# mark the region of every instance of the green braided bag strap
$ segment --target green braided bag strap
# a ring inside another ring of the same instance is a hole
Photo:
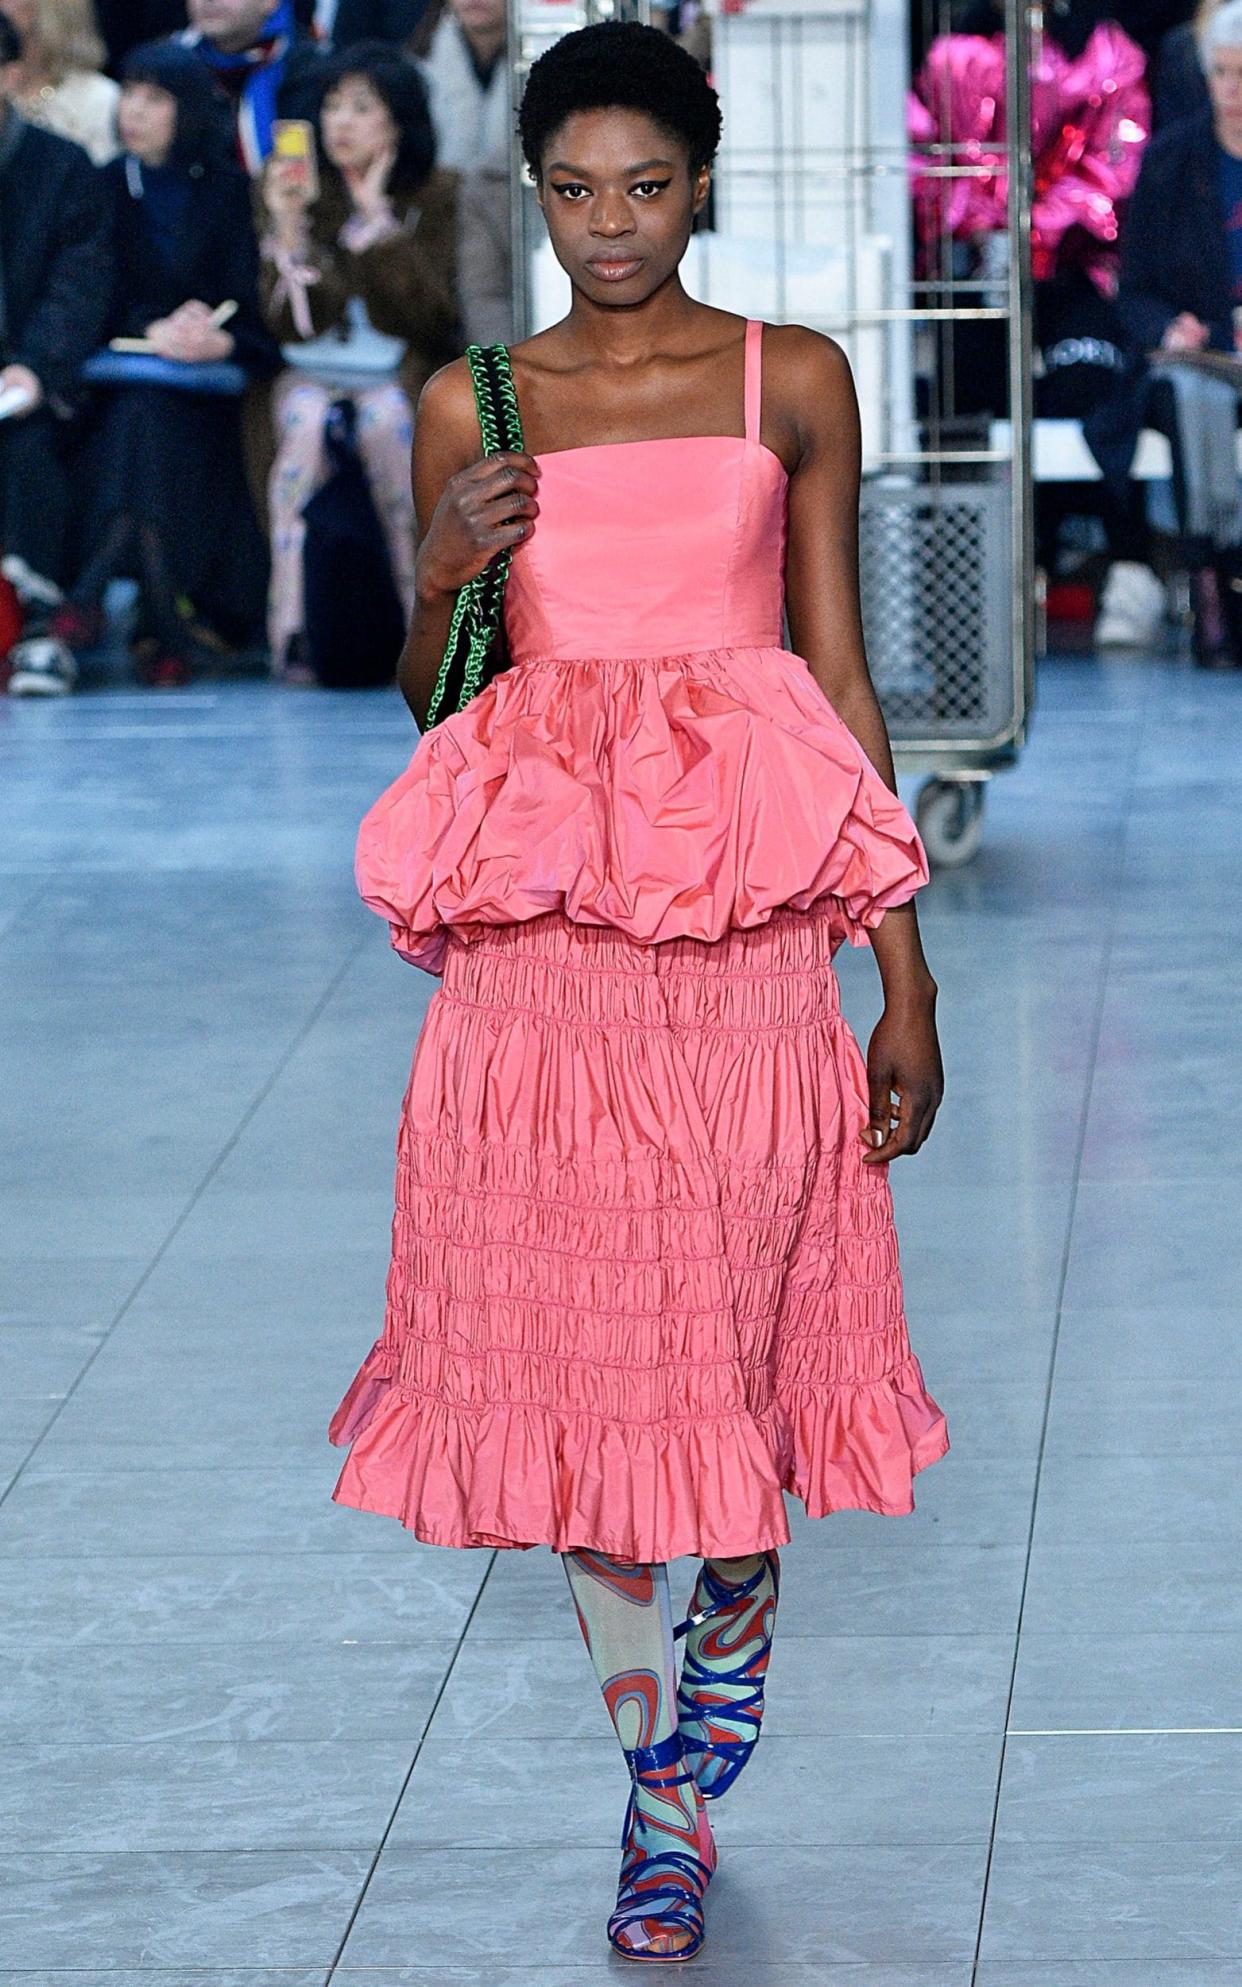
[[[451,685],[457,686],[454,710],[462,710],[484,685],[483,670],[500,636],[504,590],[513,548],[505,546],[457,595],[443,657],[427,713],[426,729],[449,713],[442,708],[451,698]],[[473,343],[464,353],[471,372],[483,450],[486,455],[524,449],[520,416],[507,347],[499,342],[485,348]]]

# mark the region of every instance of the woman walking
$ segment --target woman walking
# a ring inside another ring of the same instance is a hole
[[[632,1776],[611,1945],[637,1961],[687,1960],[700,1947],[715,1852],[706,1804],[731,1788],[759,1736],[790,1491],[813,1517],[844,1508],[909,1513],[913,1475],[946,1452],[947,1429],[906,1337],[886,1167],[926,1138],[942,1089],[931,982],[909,899],[927,877],[922,847],[892,788],[891,754],[861,647],[856,568],[859,428],[849,369],[834,343],[799,327],[770,327],[692,302],[677,276],[720,134],[717,98],[692,59],[654,29],[610,23],[565,36],[531,68],[520,128],[557,255],[574,285],[569,316],[511,353],[529,451],[482,460],[467,366],[446,367],[422,393],[414,469],[421,533],[418,604],[400,676],[415,717],[426,718],[457,589],[504,547],[514,548],[504,611],[511,666],[421,741],[407,770],[367,813],[357,850],[360,886],[405,957],[442,976],[418,1044],[402,1117],[386,1326],[337,1411],[330,1434],[351,1448],[334,1494],[340,1503],[394,1515],[422,1539],[455,1546],[548,1547],[562,1554],[579,1621]],[[845,938],[874,946],[886,998],[866,1063],[840,1013],[831,955]],[[686,1624],[675,1630],[667,1562],[685,1553],[702,1560]],[[799,655],[781,648],[783,608]]]

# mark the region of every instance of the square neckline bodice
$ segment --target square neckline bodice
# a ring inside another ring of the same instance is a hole
[[[533,460],[540,462],[571,456],[615,450],[631,450],[712,443],[731,445],[743,449],[755,449],[774,462],[787,484],[790,474],[776,451],[756,437],[748,436],[693,434],[695,435],[654,437],[610,442],[581,444],[555,449],[530,452]]]
[[[744,434],[655,436],[582,444],[537,453],[541,472],[534,529],[511,554],[503,612],[510,654],[516,665],[544,658],[595,660],[780,645],[782,636],[788,476],[777,455],[760,440],[762,320],[747,319],[744,362]]]
[[[559,448],[529,451],[532,459],[540,463],[583,454],[715,443],[732,444],[740,448],[755,448],[775,463],[785,482],[789,482],[789,472],[775,451],[762,441],[760,434],[762,393],[762,343],[764,324],[760,319],[746,318],[744,335],[743,431],[741,435],[699,433],[636,438],[606,442],[575,444]]]

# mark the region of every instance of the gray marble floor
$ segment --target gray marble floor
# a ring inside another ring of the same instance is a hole
[[[5,1128],[0,1145],[0,1987],[327,1987],[588,1987],[622,1972],[603,1945],[625,1781],[552,1554],[447,1553],[329,1502],[339,1462],[324,1425],[381,1321],[396,1109],[431,982],[397,962],[351,883],[352,836],[364,806],[403,765],[414,737],[396,697],[283,694],[261,684],[213,683],[167,698],[107,685],[58,707],[0,702],[0,1050]],[[918,1483],[913,1517],[794,1519],[764,1746],[718,1819],[722,1854],[705,1954],[687,1970],[710,1987],[1211,1987],[1242,1982],[1242,1501],[1237,1497],[1242,1063],[1242,684],[1187,665],[1050,662],[1028,753],[992,790],[982,855],[924,895],[950,1088],[934,1143],[894,1170],[913,1337],[954,1446]],[[877,1007],[870,959],[841,961],[847,1005],[861,1033]]]

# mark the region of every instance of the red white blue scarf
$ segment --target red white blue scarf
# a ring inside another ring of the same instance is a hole
[[[188,30],[181,39],[194,48],[207,65],[236,89],[240,83],[238,102],[238,144],[243,163],[253,175],[271,152],[278,94],[284,70],[285,60],[295,29],[292,0],[279,0],[264,24],[258,40],[242,51],[228,52],[220,50],[197,30]]]

